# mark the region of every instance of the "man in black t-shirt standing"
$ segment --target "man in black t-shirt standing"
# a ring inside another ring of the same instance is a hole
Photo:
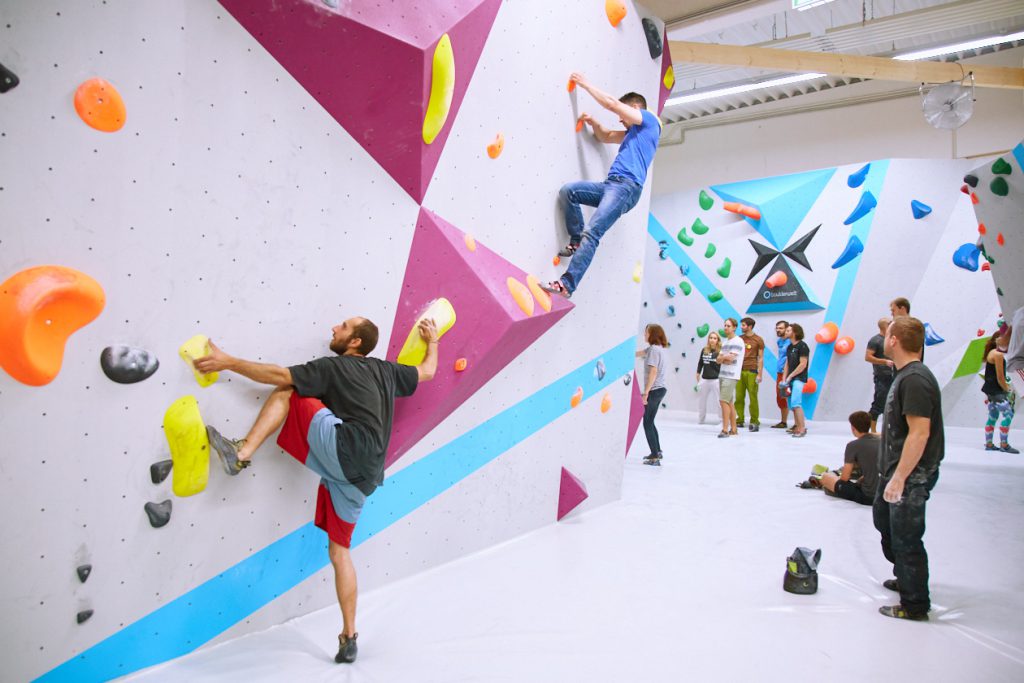
[[[896,374],[886,402],[879,463],[879,481],[873,508],[874,526],[880,531],[883,554],[894,566],[895,579],[886,580],[882,585],[900,593],[900,604],[881,607],[879,611],[885,616],[921,621],[927,620],[930,607],[928,560],[923,541],[925,529],[925,505],[938,478],[940,463],[944,455],[944,438],[940,388],[933,374],[920,360],[924,337],[924,325],[914,317],[896,317],[888,328],[885,344],[886,353],[894,362]]]
[[[228,475],[236,475],[251,464],[252,455],[268,437],[280,428],[278,445],[321,477],[316,505],[315,524],[329,535],[329,555],[335,574],[335,586],[343,618],[343,631],[340,635],[336,663],[353,663],[357,654],[355,620],[357,590],[355,569],[349,554],[354,527],[367,497],[383,482],[384,459],[391,434],[395,397],[412,395],[419,382],[432,379],[436,371],[438,334],[434,320],[421,321],[418,330],[427,350],[420,365],[408,366],[365,356],[377,345],[378,328],[366,318],[356,317],[332,328],[330,348],[336,355],[289,367],[253,362],[229,356],[210,341],[211,353],[193,363],[200,373],[230,370],[257,382],[276,386],[244,440],[228,440],[212,427],[207,427],[211,448],[218,453]]]
[[[870,424],[870,433],[876,433],[877,418],[883,413],[888,392],[894,377],[894,369],[892,360],[885,356],[885,336],[890,322],[890,318],[881,318],[878,322],[879,334],[874,335],[869,341],[865,353],[864,360],[872,365],[874,390],[873,399],[869,411],[871,419]]]

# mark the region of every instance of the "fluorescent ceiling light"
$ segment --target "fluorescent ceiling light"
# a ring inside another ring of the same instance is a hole
[[[792,0],[792,8],[801,11],[805,11],[831,2],[834,0]]]
[[[921,60],[943,55],[983,48],[1003,43],[1024,40],[1024,31],[1002,36],[993,36],[955,44],[941,47],[907,53],[892,57],[897,60]]]
[[[823,77],[827,74],[819,73],[805,73],[759,82],[674,97],[669,98],[666,102],[666,106],[672,106],[739,94],[766,88],[796,83]]]

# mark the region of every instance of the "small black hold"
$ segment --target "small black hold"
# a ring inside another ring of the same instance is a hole
[[[630,374],[626,374],[623,378],[623,382],[625,386],[629,386],[631,383],[632,379],[632,375]]]
[[[18,77],[12,72],[1,64],[0,65],[0,93],[5,93],[18,85],[20,81]]]
[[[682,323],[677,323],[677,328],[682,329]]]
[[[997,290],[997,295],[1001,297],[1005,295],[1004,294],[1001,288],[997,287],[996,292]]]
[[[972,174],[968,174],[963,177],[964,182],[971,186],[973,188],[977,187],[979,181],[978,177]]]
[[[646,307],[648,306],[648,303],[647,302],[643,302],[643,306]]]
[[[682,354],[682,355],[685,359],[687,356],[687,355],[684,351]]]
[[[92,569],[92,564],[85,564],[80,566],[76,569],[78,577],[82,583],[85,583],[91,573]]]
[[[677,373],[679,372],[679,368],[677,367],[674,368],[674,369]]]
[[[150,524],[155,528],[159,528],[167,524],[170,520],[172,508],[172,501],[169,499],[159,503],[147,502],[144,507],[145,511],[149,518]]]
[[[147,350],[121,345],[106,347],[101,353],[100,362],[104,374],[112,381],[123,384],[137,383],[150,377],[159,367],[159,360]]]
[[[158,484],[164,481],[172,470],[173,465],[173,461],[169,459],[151,464],[150,469],[151,480],[154,484]]]
[[[642,25],[644,29],[648,44],[650,55],[653,60],[661,56],[663,51],[663,41],[657,24],[652,18],[642,18]]]
[[[87,609],[78,612],[76,617],[78,625],[83,623],[93,616],[94,612],[92,609]]]

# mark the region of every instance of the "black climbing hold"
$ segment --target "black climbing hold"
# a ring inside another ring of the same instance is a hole
[[[662,55],[663,47],[663,41],[657,24],[652,18],[642,18],[642,25],[644,29],[648,44],[650,54],[652,59],[656,59]]]
[[[151,464],[150,469],[151,479],[154,484],[158,484],[164,481],[173,468],[173,461],[169,459]]]
[[[122,345],[116,345],[105,348],[102,352],[100,359],[101,368],[106,376],[113,381],[122,384],[129,384],[139,382],[146,379],[156,372],[159,366],[159,361],[155,356],[146,350]]]
[[[79,566],[76,570],[78,577],[83,584],[86,581],[91,573],[92,569],[92,565],[88,564]]]
[[[625,386],[629,386],[631,383],[632,379],[632,375],[630,374],[626,374],[623,378],[623,382]]]
[[[677,323],[677,328],[682,329],[682,323]]]
[[[963,181],[972,187],[972,188],[976,187],[979,181],[978,177],[972,174],[968,174],[964,176]]]
[[[159,503],[147,502],[144,507],[145,511],[149,518],[150,524],[155,528],[159,528],[167,524],[170,520],[172,508],[172,501],[169,499]]]
[[[687,356],[686,352],[683,352],[682,355],[685,359]]]
[[[19,78],[2,64],[0,64],[0,93],[5,93],[15,87],[20,83]]]
[[[645,300],[645,302],[643,302],[643,306],[646,307],[648,306],[648,304]]]
[[[1005,295],[1004,294],[1001,288],[997,287],[996,292],[997,290],[997,295],[1001,297]]]
[[[76,617],[78,625],[83,623],[93,616],[94,612],[92,609],[87,609],[78,612]]]
[[[675,372],[679,372],[679,368],[677,367],[674,368]]]

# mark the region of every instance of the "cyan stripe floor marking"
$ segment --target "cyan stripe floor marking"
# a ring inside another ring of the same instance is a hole
[[[172,659],[195,650],[327,565],[325,535],[310,522],[221,573],[36,679],[40,681],[103,681]],[[387,479],[384,486],[368,499],[353,539],[353,547],[373,536],[461,481],[570,410],[569,399],[579,385],[588,399],[633,369],[636,339],[633,335],[601,356],[607,370],[602,380],[596,379],[595,358]]]
[[[738,321],[743,317],[729,302],[725,296],[717,302],[713,303],[707,300],[707,296],[718,290],[697,264],[668,232],[651,212],[649,218],[648,232],[655,242],[667,242],[666,252],[677,265],[686,267],[688,271],[686,277],[694,284],[697,289],[720,316],[722,320],[731,317]],[[777,367],[775,354],[770,351],[766,345],[764,352],[764,367],[769,369],[769,374],[774,376],[772,369]],[[712,329],[718,329],[718,325],[713,325]]]
[[[846,310],[849,303],[859,267],[864,257],[863,253],[851,262],[839,268],[825,315],[825,321],[835,322],[841,329]],[[814,378],[817,384],[817,392],[803,397],[803,406],[807,418],[813,418],[817,403],[824,387],[824,381],[834,353],[834,344],[817,344],[810,363],[809,377]],[[889,160],[871,162],[871,167],[865,180],[858,190],[871,191],[880,204],[881,193],[889,165]],[[850,236],[857,236],[867,249],[869,235],[878,207],[853,223],[850,230]],[[862,194],[850,195],[858,199]]]

